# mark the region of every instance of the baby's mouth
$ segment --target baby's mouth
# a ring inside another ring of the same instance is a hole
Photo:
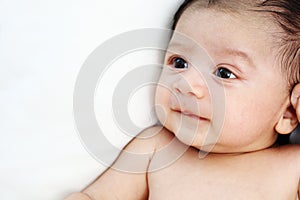
[[[201,116],[197,116],[199,115],[193,113],[193,112],[187,110],[175,109],[171,108],[171,110],[178,113],[191,118],[204,121],[209,121],[209,119]]]
[[[180,94],[177,94],[177,96],[171,96],[169,103],[169,105],[168,105],[170,110],[183,116],[194,119],[204,121],[210,121],[209,117],[207,116],[210,116],[206,114],[205,115],[206,111],[204,108],[202,109],[199,108],[203,106],[196,100],[190,98]]]

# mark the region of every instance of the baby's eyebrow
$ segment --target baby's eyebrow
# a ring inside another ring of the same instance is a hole
[[[226,55],[235,56],[239,57],[244,60],[252,66],[255,67],[253,60],[251,58],[246,52],[234,49],[228,48],[226,48],[223,52],[222,50],[222,55]]]
[[[170,42],[168,46],[168,50],[178,50],[180,49],[184,50],[188,50],[189,48],[184,45],[181,44],[177,42]]]

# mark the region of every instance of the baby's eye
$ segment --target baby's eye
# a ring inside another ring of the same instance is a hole
[[[225,68],[221,67],[217,69],[214,74],[219,77],[225,79],[233,79],[237,78],[231,71]]]
[[[187,69],[188,67],[188,65],[187,60],[186,62],[183,58],[177,57],[175,57],[171,59],[170,64],[170,66],[171,64],[173,68],[180,69]]]

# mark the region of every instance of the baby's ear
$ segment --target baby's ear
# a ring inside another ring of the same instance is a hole
[[[297,116],[298,118],[299,123],[300,121],[300,101],[299,103],[300,99],[300,83],[297,83],[294,87],[292,91],[291,98],[291,102],[293,106],[296,111]]]
[[[288,134],[292,132],[296,127],[298,125],[298,121],[296,113],[296,111],[293,106],[289,103],[289,98],[287,104],[288,105],[282,116],[280,118],[278,122],[275,127],[275,130],[280,134]]]

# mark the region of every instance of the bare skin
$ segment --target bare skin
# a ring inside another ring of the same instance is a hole
[[[154,173],[149,174],[149,182],[150,194],[149,199],[243,199],[296,199],[297,196],[300,167],[299,169],[300,147],[285,146],[287,147],[272,148],[257,152],[249,153],[221,155],[219,154],[210,154],[202,160],[197,158],[198,152],[196,148],[191,148],[175,163],[169,167]]]
[[[204,159],[199,159],[198,150],[191,147],[177,160],[173,163],[155,172],[148,172],[137,174],[122,172],[114,170],[114,165],[109,169],[92,184],[83,191],[68,198],[65,200],[105,200],[120,199],[125,200],[140,199],[163,200],[170,199],[174,200],[189,199],[252,199],[293,200],[297,199],[297,191],[299,194],[300,156],[300,146],[287,145],[280,147],[266,149],[258,152],[235,154],[208,154]],[[155,150],[162,148],[174,139],[174,135],[165,129],[161,129],[160,133],[148,140],[141,141],[137,140],[132,141],[125,149],[136,152],[149,152],[152,147],[153,156],[155,156]],[[153,127],[140,134],[149,134],[149,132],[156,131],[160,127]],[[149,163],[145,163],[145,165],[151,166],[151,157]],[[145,146],[147,146],[147,151],[145,151]],[[121,160],[122,154],[118,160]]]

